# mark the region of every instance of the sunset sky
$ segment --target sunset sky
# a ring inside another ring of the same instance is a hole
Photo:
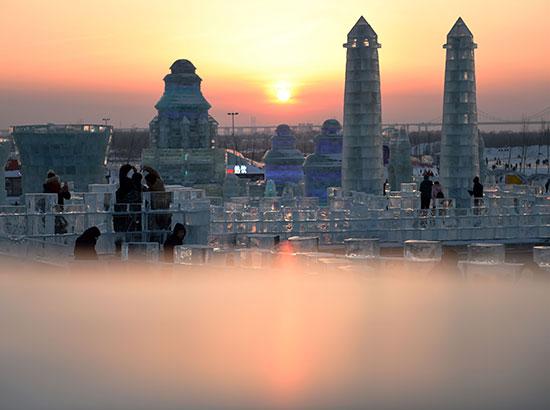
[[[101,122],[102,117],[110,117],[115,126],[146,126],[155,113],[154,106],[163,91],[163,78],[174,60],[185,57],[193,62],[203,80],[203,93],[213,107],[212,114],[224,125],[229,123],[226,111],[240,111],[237,124],[248,125],[255,116],[257,124],[270,125],[280,123],[320,122],[331,117],[341,119],[343,98],[346,34],[362,14],[379,35],[383,112],[383,121],[428,121],[440,117],[443,86],[445,37],[460,15],[474,34],[478,48],[476,54],[479,108],[496,116],[514,119],[534,113],[550,105],[550,2],[546,0],[501,1],[495,0],[370,0],[156,0],[101,0],[87,1],[65,0],[0,0],[0,130],[16,124],[50,122]]]

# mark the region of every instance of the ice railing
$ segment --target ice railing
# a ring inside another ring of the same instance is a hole
[[[419,210],[420,200],[415,184],[403,184],[400,191],[391,192],[386,196],[376,196],[360,193],[344,196],[341,189],[329,188],[328,206],[321,207],[317,198],[284,198],[280,197],[260,198],[233,198],[222,206],[211,206],[210,243],[215,246],[228,246],[245,242],[248,234],[278,234],[283,239],[298,235],[319,237],[321,245],[340,244],[347,238],[378,238],[383,242],[401,243],[407,240],[433,240],[449,242],[462,242],[496,240],[515,242],[530,242],[550,238],[550,196],[542,194],[539,188],[526,186],[502,186],[487,188],[484,199],[472,199],[472,208],[455,208],[454,198],[436,199],[433,209]]]
[[[224,203],[206,197],[203,190],[168,185],[166,193],[145,193],[139,204],[115,204],[115,185],[90,185],[90,192],[72,194],[72,198],[60,209],[55,194],[26,194],[24,206],[0,206],[0,235],[9,238],[32,238],[52,242],[64,239],[67,246],[72,246],[72,241],[89,226],[98,226],[102,232],[102,249],[115,242],[163,242],[169,230],[178,222],[187,224],[188,243],[226,247],[247,245],[250,235],[259,234],[279,235],[281,241],[294,236],[318,237],[320,245],[341,244],[348,238],[378,238],[381,242],[402,243],[407,240],[425,240],[449,242],[495,241],[523,243],[538,242],[550,238],[550,197],[542,194],[535,187],[503,186],[486,189],[485,199],[472,201],[472,208],[456,209],[452,198],[437,200],[433,209],[419,210],[419,195],[415,184],[403,184],[401,191],[390,192],[386,197],[355,193],[345,197],[340,189],[330,188],[328,206],[320,206],[318,198],[285,198],[281,197],[255,198],[248,197],[234,198]]]
[[[90,226],[97,226],[102,233],[99,247],[106,252],[112,250],[115,241],[125,242],[156,241],[162,243],[170,231],[176,223],[186,223],[189,243],[207,243],[210,219],[210,201],[203,190],[173,186],[166,192],[143,192],[142,202],[117,204],[115,200],[116,187],[107,185],[93,185],[90,192],[72,193],[71,199],[66,201],[62,207],[57,205],[57,194],[24,194],[24,206],[0,206],[0,235],[4,241],[11,240],[16,245],[24,244],[24,239],[32,239],[48,243],[60,243],[72,249],[75,238]]]

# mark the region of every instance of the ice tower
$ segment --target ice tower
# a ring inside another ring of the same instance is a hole
[[[447,197],[456,199],[456,207],[464,208],[470,206],[470,197],[468,191],[472,186],[472,181],[474,177],[479,175],[479,145],[477,117],[474,50],[477,46],[473,40],[473,35],[460,17],[447,36],[447,43],[443,46],[446,50],[446,61],[443,110],[443,122],[441,146],[440,169],[441,180]]]
[[[220,149],[212,149],[212,142],[217,132],[217,123],[209,114],[210,105],[202,94],[201,89],[202,80],[196,73],[196,68],[190,61],[182,59],[174,62],[170,68],[170,73],[164,77],[165,89],[162,96],[155,106],[158,113],[150,123],[150,130],[152,142],[152,147],[143,151],[142,156],[143,163],[157,168],[165,181],[171,184],[201,185],[206,189],[212,188],[211,184],[216,185],[220,195],[225,173],[225,152]]]
[[[378,43],[377,34],[362,16],[349,33],[344,47],[347,48],[344,106],[343,152],[342,165],[342,186],[345,192],[358,191],[373,194],[382,195],[383,189],[383,153],[381,129],[381,105],[378,49],[382,46]]]
[[[323,203],[327,200],[327,187],[341,187],[342,140],[342,128],[340,124],[337,120],[332,119],[324,122],[322,127],[321,134],[315,137],[315,151],[307,157],[304,163],[305,183],[305,195],[309,197],[318,196]]]
[[[165,76],[165,92],[155,106],[159,113],[151,122],[150,127],[153,144],[159,148],[209,148],[211,144],[211,130],[208,111],[211,107],[202,94],[201,87],[202,79],[197,75],[195,66],[189,60],[176,60],[170,68],[171,73]]]

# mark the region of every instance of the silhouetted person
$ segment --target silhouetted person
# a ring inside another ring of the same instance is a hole
[[[56,175],[54,171],[51,170],[47,172],[47,177],[43,185],[43,189],[44,193],[50,193],[57,194],[57,212],[63,212],[64,200],[69,200],[71,197],[68,186],[66,182],[62,186],[59,176]],[[55,215],[54,230],[55,234],[63,234],[67,233],[68,221],[61,215]],[[51,210],[45,210],[47,212],[51,212]]]
[[[435,181],[433,184],[432,189],[432,199],[440,199],[444,198],[443,188],[439,181]]]
[[[113,216],[113,224],[115,232],[133,232],[141,230],[141,215],[142,189],[141,180],[142,176],[138,173],[136,168],[129,164],[124,164],[119,171],[119,187],[116,191],[116,199],[115,212],[118,214]]]
[[[435,265],[431,272],[440,276],[443,275],[449,277],[458,278],[462,275],[458,266],[459,260],[458,254],[455,249],[448,246],[443,246],[442,250],[442,254],[441,261]]]
[[[101,234],[98,228],[94,226],[94,227],[89,228],[80,235],[76,240],[74,248],[74,256],[75,260],[97,260],[98,258],[97,253],[95,247],[97,240]]]
[[[474,206],[478,207],[482,205],[483,202],[482,199],[484,195],[484,190],[483,186],[480,182],[480,178],[476,176],[473,180],[473,189],[468,191],[470,195],[474,197]]]
[[[47,177],[43,185],[43,189],[44,193],[54,193],[58,195],[58,204],[61,208],[64,204],[64,199],[69,200],[71,197],[68,186],[66,182],[62,185],[59,176],[56,175],[54,171],[50,170],[47,174]]]
[[[469,191],[470,195],[474,197],[475,198],[483,198],[484,194],[484,190],[483,186],[480,182],[480,178],[476,176],[473,180],[473,189]]]
[[[419,189],[421,194],[421,209],[429,209],[430,203],[432,196],[432,188],[433,184],[431,180],[430,179],[429,175],[425,174],[424,179],[420,185]]]
[[[545,184],[545,192],[548,193],[550,186],[550,177]]]
[[[174,247],[182,245],[184,239],[186,235],[186,229],[184,225],[180,223],[177,223],[174,228],[171,234],[169,235],[164,243],[164,257],[165,261],[170,263],[174,261]]]
[[[143,175],[138,172],[134,172],[131,177],[131,181],[132,185],[130,190],[127,194],[127,198],[129,203],[142,204],[142,194],[145,188],[143,184],[142,185]]]
[[[169,209],[170,205],[171,193],[166,192],[164,183],[159,173],[153,168],[149,166],[143,166],[143,170],[147,172],[145,176],[146,186],[148,192],[151,192],[150,197],[150,210],[156,210]],[[171,222],[171,215],[168,213],[156,213],[149,218],[149,229],[153,231],[158,230],[168,230]]]

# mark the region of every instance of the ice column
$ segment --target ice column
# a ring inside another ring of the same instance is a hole
[[[460,17],[447,36],[447,43],[443,46],[446,50],[446,63],[444,93],[442,138],[441,142],[440,173],[443,186],[446,191],[446,196],[455,199],[457,207],[465,208],[470,206],[470,197],[468,191],[471,187],[473,178],[479,175],[479,145],[477,117],[474,50],[477,46],[473,41],[473,35]]]
[[[381,106],[378,49],[382,46],[378,43],[377,34],[362,16],[349,33],[343,48],[347,48],[344,106],[343,153],[342,162],[342,187],[346,193],[353,191],[382,195],[383,189],[383,153],[381,129]]]

